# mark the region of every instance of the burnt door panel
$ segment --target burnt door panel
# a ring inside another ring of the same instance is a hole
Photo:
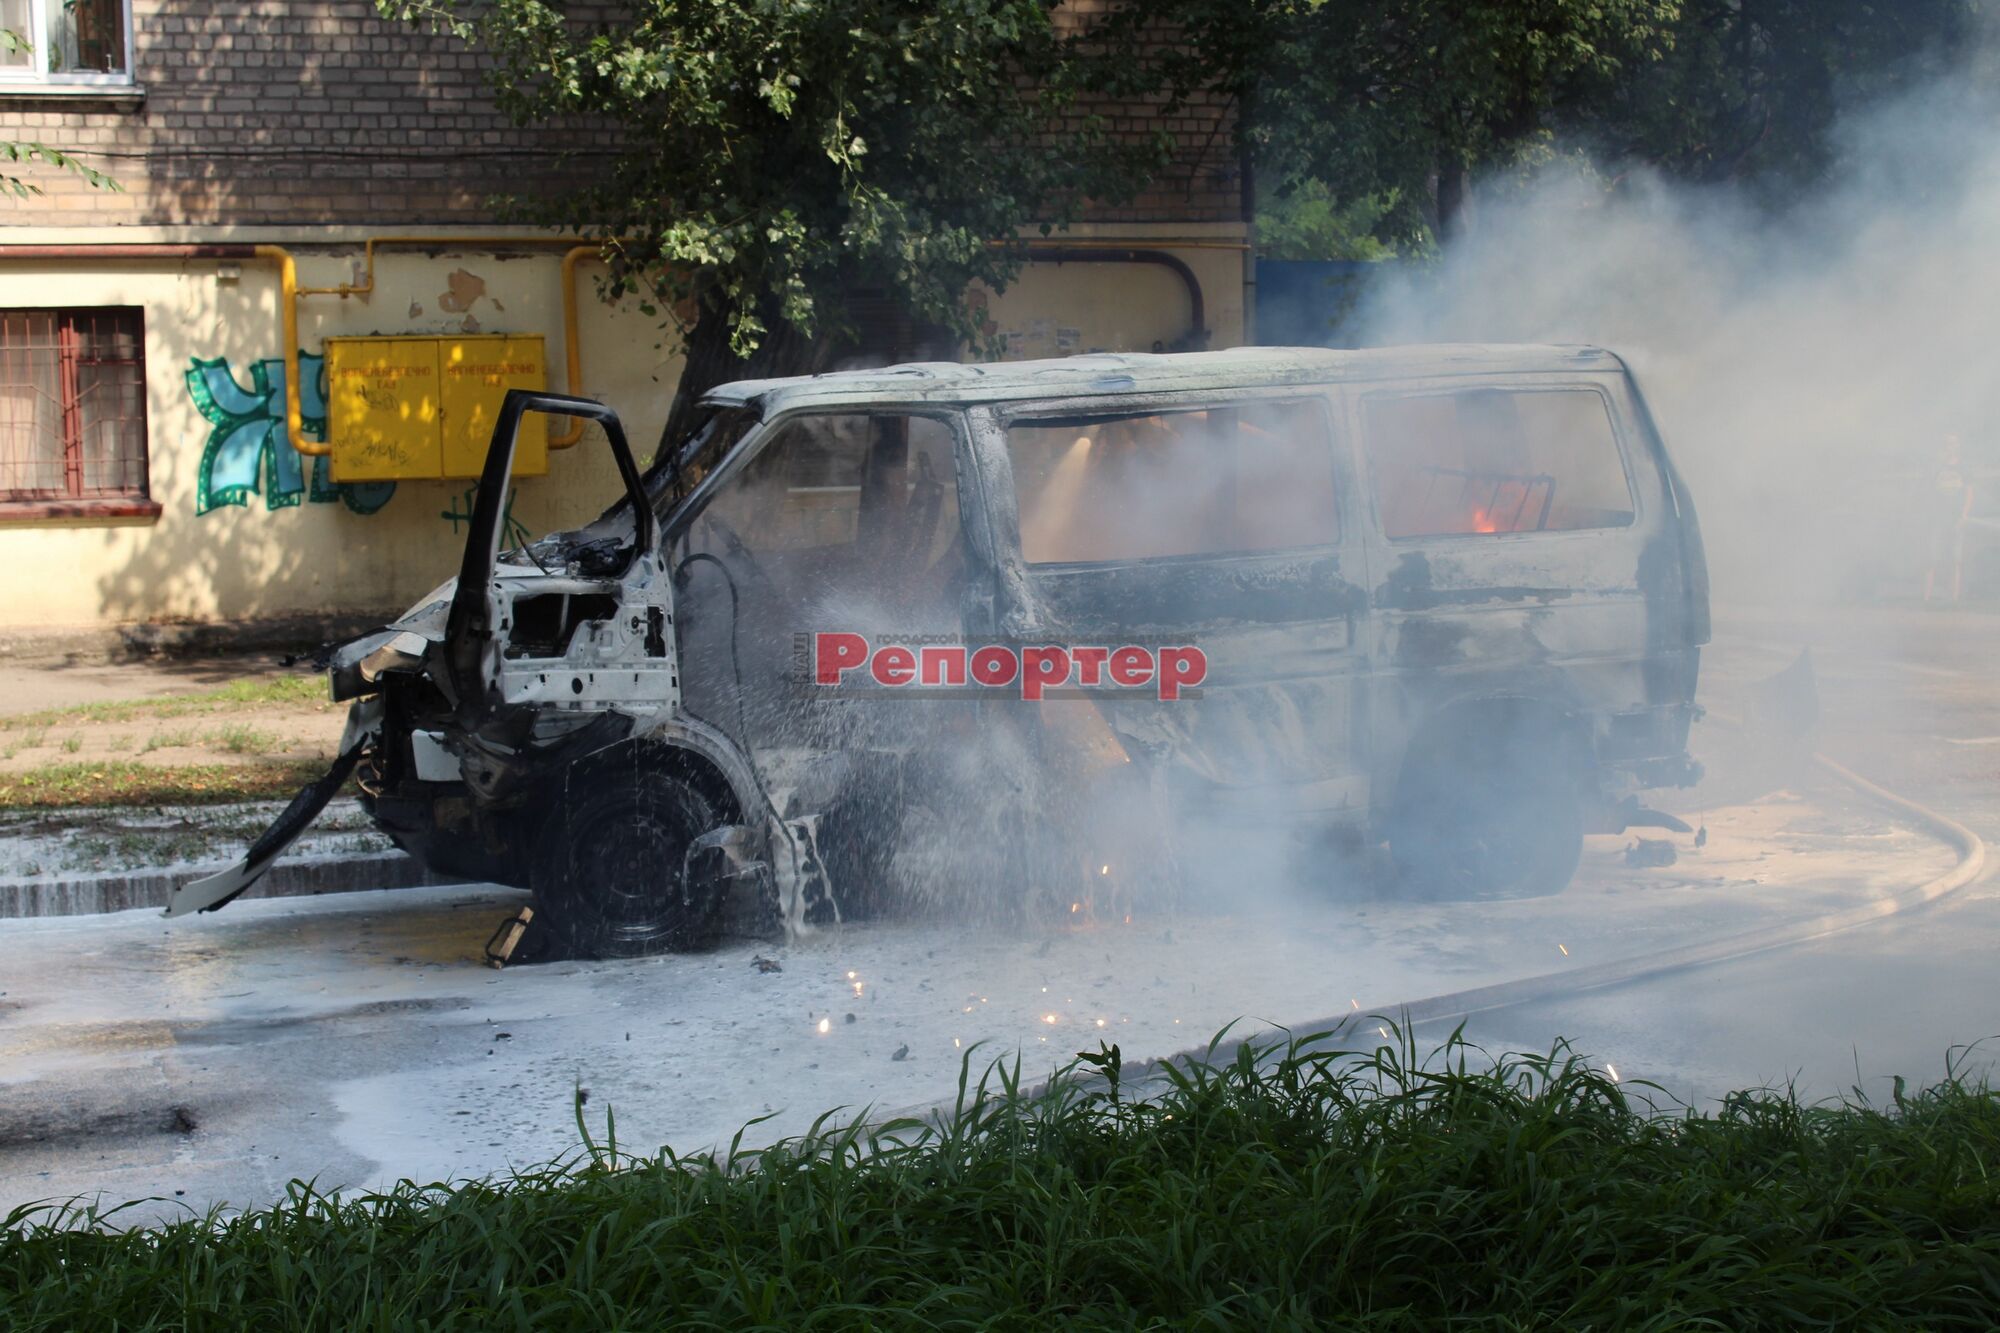
[[[1207,673],[1198,697],[1168,702],[1150,691],[1101,691],[1091,697],[1105,724],[1121,741],[1225,792],[1305,809],[1362,806],[1354,685],[1363,658],[1366,602],[1359,546],[1341,512],[1348,488],[1324,400],[1315,397],[1133,405],[1122,410],[1034,411],[1008,420],[1004,433],[1018,517],[1018,546],[1035,632],[1071,646],[1190,645],[1206,655]]]

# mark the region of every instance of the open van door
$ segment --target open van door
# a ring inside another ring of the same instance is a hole
[[[514,389],[504,400],[478,488],[460,572],[446,623],[442,680],[462,726],[477,731],[505,712],[542,707],[579,714],[612,707],[651,714],[676,706],[679,686],[672,644],[672,601],[658,548],[659,528],[617,414],[600,403],[558,395]],[[625,490],[624,502],[553,550],[534,543],[500,558],[506,508],[521,418],[530,411],[592,419],[603,429]]]
[[[237,864],[174,889],[166,916],[219,909],[254,885],[321,812],[381,740],[383,705],[378,696],[392,678],[427,685],[425,699],[441,699],[445,709],[408,737],[408,760],[422,776],[464,782],[485,794],[534,781],[549,763],[599,748],[631,731],[635,718],[673,708],[679,701],[670,591],[658,555],[658,527],[617,415],[599,402],[553,394],[510,390],[502,405],[480,480],[457,585],[387,627],[333,650],[330,676],[334,700],[358,700],[329,773],[301,790]],[[529,411],[586,418],[602,425],[625,487],[625,500],[590,527],[501,555],[507,500],[521,419]]]

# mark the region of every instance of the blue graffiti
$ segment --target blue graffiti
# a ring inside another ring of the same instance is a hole
[[[211,425],[198,470],[196,512],[199,516],[224,505],[247,506],[250,494],[262,492],[267,508],[273,511],[301,504],[342,502],[356,514],[371,514],[382,508],[395,493],[395,482],[333,483],[327,456],[316,456],[308,478],[304,457],[292,447],[286,431],[286,383],[284,358],[265,358],[250,364],[251,387],[240,385],[226,359],[194,359],[186,378],[195,407]],[[300,394],[304,432],[324,439],[326,423],[323,357],[302,352]]]

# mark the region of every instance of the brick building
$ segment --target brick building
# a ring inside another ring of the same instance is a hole
[[[113,193],[40,163],[11,169],[43,192],[0,204],[0,567],[0,628],[389,610],[410,602],[454,567],[470,481],[458,475],[369,480],[325,454],[328,339],[397,336],[451,349],[530,349],[548,387],[587,393],[619,409],[642,453],[659,430],[678,370],[670,337],[636,308],[598,299],[591,262],[552,236],[502,224],[488,205],[494,195],[561,188],[561,171],[585,171],[612,143],[585,125],[527,131],[508,125],[483,88],[479,59],[454,40],[378,19],[370,0],[268,0],[231,7],[180,0],[0,0],[0,26],[24,34],[33,49],[0,55],[0,137],[77,153],[123,187]],[[1244,341],[1247,231],[1223,107],[1207,107],[1173,125],[1192,149],[1146,196],[1071,228],[991,307],[1016,356]],[[594,514],[614,489],[606,456],[586,443],[550,453],[547,474],[522,482],[514,519],[529,532],[569,526]],[[1152,107],[1112,108],[1118,129],[1147,130]]]

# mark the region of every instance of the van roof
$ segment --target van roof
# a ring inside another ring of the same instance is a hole
[[[1096,353],[1053,359],[968,364],[934,362],[832,372],[809,376],[737,381],[712,388],[703,401],[722,406],[759,406],[766,414],[793,408],[890,402],[964,404],[1023,399],[1268,386],[1369,378],[1617,368],[1622,363],[1610,352],[1591,346],[1535,344],[1428,344],[1359,349],[1248,347],[1196,353]]]

